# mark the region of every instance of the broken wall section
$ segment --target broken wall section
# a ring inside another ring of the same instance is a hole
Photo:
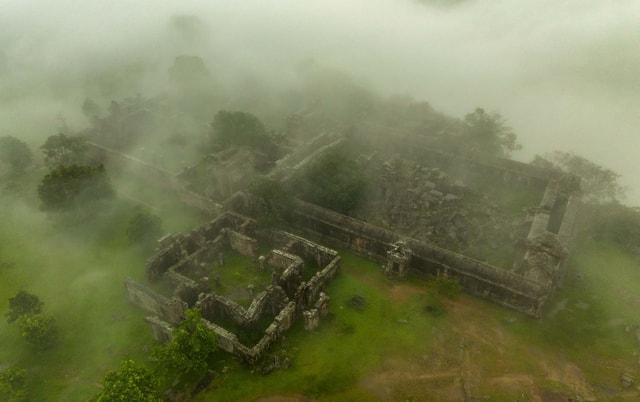
[[[145,286],[140,284],[129,278],[125,278],[124,285],[130,302],[139,307],[158,316],[164,320],[172,324],[177,324],[183,319],[185,311],[188,307],[186,303],[176,298],[168,298],[157,293]]]
[[[391,245],[401,240],[405,240],[408,246],[413,251],[410,266],[410,274],[425,277],[432,275],[444,275],[458,278],[464,289],[469,293],[492,300],[503,305],[533,316],[539,316],[549,293],[545,287],[524,277],[447,250],[412,239],[401,239],[398,235],[382,228],[362,222],[301,201],[297,205],[295,212],[298,220],[298,226],[304,233],[312,235],[322,242],[346,248],[360,255],[384,263],[388,260],[386,255]]]

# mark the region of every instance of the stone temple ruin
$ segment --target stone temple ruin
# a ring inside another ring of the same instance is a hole
[[[125,285],[130,301],[153,314],[145,319],[151,325],[155,338],[162,342],[168,342],[172,337],[172,327],[179,323],[186,309],[196,307],[201,313],[204,323],[216,333],[219,348],[239,357],[249,363],[256,363],[274,342],[286,332],[298,318],[304,318],[304,328],[311,331],[318,326],[319,320],[329,313],[329,298],[323,291],[327,285],[337,274],[342,264],[337,252],[284,231],[269,231],[260,233],[261,240],[278,246],[264,255],[259,255],[258,241],[255,237],[255,220],[231,212],[227,212],[186,234],[168,235],[160,241],[161,245],[156,254],[147,262],[146,271],[150,280],[162,279],[171,291],[171,296],[166,296],[130,279],[125,279]],[[210,267],[217,264],[216,270],[224,270],[228,268],[224,262],[226,253],[235,252],[252,259],[252,269],[270,274],[271,279],[261,290],[251,283],[246,289],[252,299],[247,307],[243,306],[231,297],[219,295],[216,290],[221,286],[219,277],[211,279],[208,275],[215,274]],[[259,329],[264,320],[269,321],[260,338],[254,345],[246,345],[239,339],[238,335],[223,325],[230,324],[239,329]],[[307,261],[317,269],[313,271]]]
[[[253,364],[297,320],[302,320],[306,329],[312,330],[328,312],[329,296],[323,292],[327,284],[339,272],[341,259],[335,251],[324,246],[347,250],[379,263],[390,278],[443,276],[457,279],[466,292],[534,317],[541,317],[545,305],[565,275],[565,264],[574,233],[580,200],[579,181],[574,177],[510,160],[483,156],[460,155],[438,150],[397,133],[386,133],[369,156],[358,158],[377,178],[378,196],[356,216],[349,217],[300,200],[296,200],[288,232],[260,230],[252,219],[245,217],[250,196],[241,192],[229,196],[235,185],[251,178],[229,173],[233,186],[218,177],[203,191],[177,174],[162,173],[163,179],[154,181],[174,192],[188,205],[216,218],[186,234],[174,234],[161,239],[158,250],[148,261],[146,269],[153,288],[158,282],[166,284],[164,293],[127,279],[125,285],[131,301],[153,314],[147,318],[157,339],[165,342],[172,338],[171,328],[179,323],[186,308],[200,308],[205,324],[216,331],[219,347]],[[232,251],[251,259],[252,270],[269,273],[272,277],[263,285],[249,284],[243,296],[250,301],[244,305],[231,295],[222,295],[213,265],[224,271],[224,257]],[[341,146],[343,139],[336,135],[322,134],[299,145],[275,164],[269,176],[286,184],[311,161],[331,149]],[[507,188],[531,194],[536,203],[504,207],[492,198],[492,188]],[[510,251],[501,260],[490,260],[477,252],[508,246]],[[141,177],[148,173],[157,180],[159,173],[128,159],[128,165]],[[256,342],[242,340],[239,332],[249,329],[261,335]],[[224,167],[233,170],[236,163],[244,176],[248,170],[236,159]],[[387,155],[400,155],[387,160],[376,158],[376,151]],[[260,251],[259,244],[274,245],[270,252]],[[122,160],[122,155],[108,155],[106,159]]]

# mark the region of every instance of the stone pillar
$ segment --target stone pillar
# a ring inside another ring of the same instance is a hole
[[[319,312],[316,308],[309,310],[303,312],[304,322],[304,326],[305,330],[309,331],[313,331],[314,330],[318,327],[319,323]]]

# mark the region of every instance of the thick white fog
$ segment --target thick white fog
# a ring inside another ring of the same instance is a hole
[[[636,0],[483,0],[458,2],[453,6],[430,6],[411,0],[336,0],[314,1],[289,0],[213,1],[36,1],[0,0],[0,133],[31,140],[34,146],[56,130],[62,116],[69,125],[84,125],[79,106],[87,94],[82,88],[99,71],[144,59],[155,67],[152,73],[163,75],[177,53],[199,54],[216,72],[218,80],[231,80],[249,75],[278,85],[294,78],[297,65],[311,59],[344,70],[384,94],[401,93],[429,101],[436,110],[459,117],[479,106],[502,114],[514,129],[525,149],[514,157],[527,162],[536,154],[560,149],[573,151],[622,174],[622,183],[630,187],[628,203],[640,205],[640,170],[636,169],[640,143],[640,1]],[[170,17],[181,14],[198,16],[203,25],[180,31],[170,30]],[[132,87],[132,92],[154,93],[154,74],[146,82]]]

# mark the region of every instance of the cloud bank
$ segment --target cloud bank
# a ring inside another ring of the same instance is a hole
[[[277,87],[295,80],[297,65],[311,59],[347,72],[384,94],[405,93],[430,102],[437,110],[459,117],[479,106],[503,114],[517,133],[525,148],[516,158],[527,161],[535,154],[559,149],[573,151],[623,174],[623,183],[630,186],[629,203],[640,204],[640,189],[636,164],[640,138],[640,3],[635,0],[575,0],[553,1],[525,0],[472,0],[437,7],[409,0],[345,0],[309,1],[292,0],[200,1],[107,1],[95,2],[60,0],[53,2],[7,0],[0,2],[0,131],[27,138],[43,138],[53,133],[45,128],[58,124],[61,114],[72,123],[83,124],[78,105],[87,94],[87,86],[108,69],[144,61],[147,79],[133,84],[130,91],[151,94],[158,90],[155,79],[165,73],[177,53],[199,54],[215,71],[217,79],[228,83],[249,76]],[[199,24],[184,26],[171,17],[178,15],[196,15]]]

